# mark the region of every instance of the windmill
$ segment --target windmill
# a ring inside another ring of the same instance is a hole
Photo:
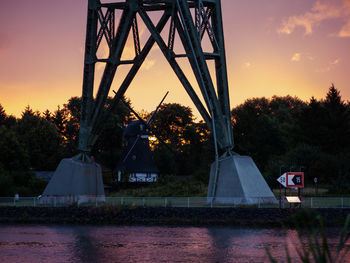
[[[169,92],[167,92],[153,113],[146,122],[122,99],[123,103],[134,113],[138,120],[132,122],[125,128],[123,136],[124,136],[125,144],[122,157],[118,163],[115,170],[118,174],[118,182],[121,182],[121,174],[129,174],[128,182],[153,182],[157,181],[159,170],[155,164],[152,155],[149,143],[149,138],[151,134],[157,137],[159,141],[164,142],[152,129],[149,125],[155,116],[159,108],[165,99]]]

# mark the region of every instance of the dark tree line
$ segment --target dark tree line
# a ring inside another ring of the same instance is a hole
[[[261,98],[250,99],[232,110],[232,116],[233,128],[237,145],[235,150],[242,154],[246,154],[252,156],[272,187],[276,183],[276,178],[281,168],[286,171],[290,169],[297,170],[302,169],[305,173],[306,183],[311,183],[314,177],[318,178],[319,183],[332,184],[331,190],[335,192],[341,191],[345,192],[349,190],[350,172],[350,104],[343,101],[338,90],[332,84],[325,99],[318,100],[312,97],[309,102],[304,102],[297,98],[288,96],[284,97],[275,96],[271,99]]]
[[[252,157],[270,185],[275,187],[279,169],[294,166],[294,171],[301,166],[306,173],[306,183],[311,182],[314,177],[318,178],[320,183],[331,184],[334,192],[345,191],[349,188],[350,159],[350,103],[343,101],[338,90],[332,85],[324,99],[319,100],[312,98],[307,103],[295,97],[252,98],[232,109],[232,123],[235,139],[235,152]],[[21,195],[41,193],[44,183],[34,177],[32,171],[41,171],[54,170],[61,159],[74,156],[77,152],[81,99],[73,96],[67,103],[53,112],[47,110],[42,113],[33,110],[27,105],[20,118],[8,115],[0,104],[0,196],[9,195],[19,191]],[[162,174],[188,175],[197,180],[208,182],[209,167],[214,158],[214,150],[212,136],[202,121],[197,122],[190,108],[174,103],[162,105],[151,124],[158,135],[166,142],[167,148],[157,140],[152,145],[155,161]],[[123,128],[135,118],[126,106],[119,103],[105,123],[104,129],[91,153],[99,163],[113,169],[122,155],[123,137]],[[142,112],[145,117],[152,113]]]
[[[81,99],[73,96],[62,108],[58,107],[53,113],[48,110],[42,113],[32,110],[29,105],[23,111],[20,118],[16,118],[12,116],[8,116],[0,104],[0,196],[12,195],[17,192],[23,195],[32,195],[41,194],[46,183],[34,177],[34,171],[52,171],[56,169],[61,159],[74,156],[77,152],[79,133],[80,111]],[[105,123],[105,127],[92,153],[97,160],[103,160],[102,163],[109,167],[113,167],[121,155],[122,139],[122,127],[127,124],[131,117],[130,113],[125,106],[119,104]]]

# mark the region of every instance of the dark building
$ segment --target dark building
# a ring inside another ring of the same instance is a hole
[[[154,182],[158,180],[159,170],[155,164],[149,144],[149,139],[150,134],[145,125],[139,120],[129,123],[124,132],[124,137],[125,143],[122,157],[119,161],[115,170],[118,175],[118,181],[122,181],[123,175],[129,177],[125,179],[130,182]]]

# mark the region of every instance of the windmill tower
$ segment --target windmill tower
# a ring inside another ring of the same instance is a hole
[[[230,108],[221,7],[221,0],[123,0],[105,3],[99,0],[89,0],[88,5],[82,99],[82,112],[80,125],[79,144],[80,154],[72,159],[78,163],[71,167],[73,178],[75,173],[79,173],[79,165],[88,165],[91,161],[88,156],[100,133],[110,110],[104,111],[105,103],[118,68],[123,65],[129,65],[130,69],[121,84],[114,97],[111,109],[117,104],[126,91],[154,45],[157,44],[161,51],[204,120],[213,134],[216,152],[216,160],[212,165],[208,193],[208,198],[220,202],[237,202],[237,197],[249,203],[259,202],[255,198],[274,199],[274,196],[251,158],[246,156],[240,156],[232,152],[234,145],[230,114]],[[95,103],[93,99],[94,89],[95,67],[97,63],[106,65],[99,85]],[[129,34],[133,40],[135,55],[133,59],[125,60],[122,56]],[[200,92],[197,94],[179,60],[186,60],[189,64]],[[145,44],[141,45],[138,26],[141,21],[150,35]],[[101,45],[103,39],[109,50],[108,56],[103,58],[96,55]],[[157,17],[156,21],[149,16],[154,12],[161,13]],[[203,44],[206,38],[210,48],[205,48]],[[173,47],[178,44],[182,47],[180,52]],[[208,63],[213,63],[213,71],[209,70]],[[220,158],[219,151],[224,153]]]
[[[125,140],[125,144],[123,156],[117,165],[116,170],[118,174],[118,181],[121,181],[121,173],[129,173],[129,182],[153,182],[157,181],[159,170],[155,164],[151,151],[148,139],[152,132],[155,137],[157,137],[160,142],[165,143],[153,130],[149,125],[155,116],[158,110],[165,99],[169,92],[167,92],[153,113],[146,122],[123,100],[124,104],[130,109],[138,119],[129,124],[126,128],[123,135]]]
[[[121,181],[120,178],[121,173],[129,175],[128,182],[156,182],[158,177],[159,171],[153,159],[149,143],[149,139],[150,133],[147,128],[140,120],[136,120],[129,124],[126,128],[124,132],[125,145],[124,149],[124,153],[121,158],[117,165],[116,170],[118,174],[118,181]]]

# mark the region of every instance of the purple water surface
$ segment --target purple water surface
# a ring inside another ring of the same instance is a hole
[[[0,263],[13,262],[153,262],[269,262],[265,248],[269,248],[273,256],[279,260],[285,260],[285,245],[289,247],[293,258],[297,258],[294,247],[300,244],[295,230],[248,228],[216,227],[169,227],[147,226],[64,226],[50,225],[46,226],[38,225],[0,225]],[[338,235],[339,229],[331,229],[329,235],[329,242],[334,249],[338,241]]]

